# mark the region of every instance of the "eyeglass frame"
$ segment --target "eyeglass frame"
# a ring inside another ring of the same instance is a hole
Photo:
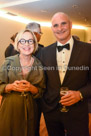
[[[34,43],[36,42],[32,39],[27,40],[26,40],[22,38],[23,39],[21,39],[17,42],[23,44],[21,45],[25,45],[27,43],[26,42],[30,45],[35,44]],[[21,43],[21,40],[25,40],[24,41],[25,43],[22,43]],[[33,41],[32,42],[31,44],[29,42],[29,40]]]
[[[44,33],[40,32],[36,32],[41,35]]]

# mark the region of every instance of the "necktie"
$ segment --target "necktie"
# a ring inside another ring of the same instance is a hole
[[[62,51],[65,47],[66,49],[70,50],[70,45],[68,44],[70,43],[66,44],[62,46],[57,46],[58,52]]]

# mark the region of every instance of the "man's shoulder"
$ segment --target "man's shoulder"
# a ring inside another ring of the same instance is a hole
[[[55,52],[56,47],[56,43],[54,43],[52,44],[47,46],[43,48],[40,48],[42,49],[38,52],[37,57],[40,61],[41,60],[45,57],[49,58],[47,57],[51,55],[51,53]]]
[[[79,46],[82,47],[90,49],[91,48],[91,44],[83,41],[80,41],[74,40],[74,44]]]
[[[39,47],[43,47],[45,46],[39,43],[38,44]]]
[[[47,46],[42,49],[43,50],[45,51],[51,49],[55,46],[57,45],[56,41],[55,43],[53,43]]]

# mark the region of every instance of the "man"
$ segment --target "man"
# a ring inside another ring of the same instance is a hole
[[[20,53],[14,49],[14,45],[16,36],[17,36],[18,32],[16,33],[13,35],[12,35],[10,39],[11,39],[11,42],[7,48],[6,47],[5,54],[5,58],[11,56],[18,54]]]
[[[88,106],[89,118],[89,136],[91,136],[91,98],[89,99],[88,100]],[[90,43],[91,46],[91,40],[90,40],[87,42]]]
[[[46,78],[46,88],[47,88],[42,99],[41,100],[41,104],[45,119],[47,128],[48,130],[49,136],[64,136],[66,132],[67,136],[89,136],[88,131],[88,110],[87,101],[88,97],[91,97],[91,46],[87,43],[82,42],[75,39],[71,36],[71,33],[72,23],[69,18],[65,13],[59,12],[52,17],[52,30],[57,40],[57,42],[49,46],[44,48],[40,53],[40,59],[44,67]],[[60,97],[60,91],[62,87],[66,87],[69,89],[68,93],[64,96]],[[61,112],[62,106],[67,106],[65,107],[69,110],[66,112]]]
[[[41,50],[42,47],[45,47],[41,44],[39,44],[40,38],[41,40],[41,35],[44,33],[41,32],[41,28],[40,24],[39,24],[35,22],[32,22],[26,25],[26,29],[31,29],[32,33],[33,31],[37,39],[38,43],[38,49],[35,53],[34,55],[37,57],[39,50]]]

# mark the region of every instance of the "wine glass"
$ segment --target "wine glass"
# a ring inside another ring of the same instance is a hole
[[[61,97],[67,94],[68,94],[68,89],[69,91],[68,87],[61,87],[60,91],[60,95]],[[70,110],[65,107],[67,106],[62,106],[60,110],[62,112],[68,112]]]

